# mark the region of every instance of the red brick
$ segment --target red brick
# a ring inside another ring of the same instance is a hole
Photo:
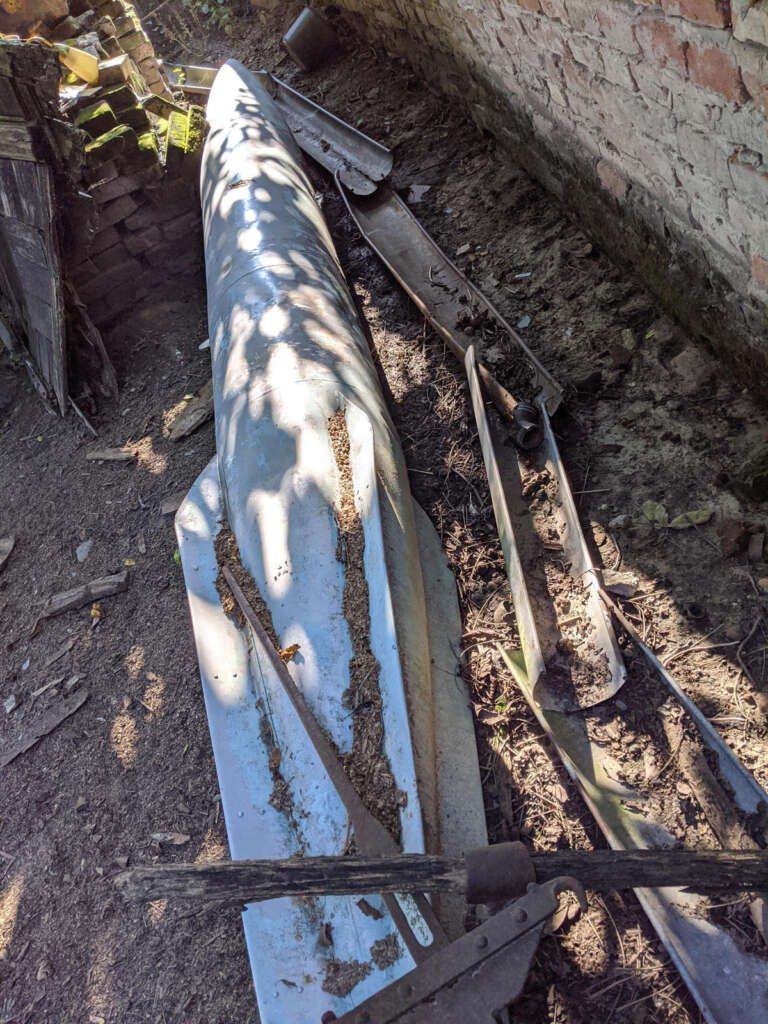
[[[619,200],[623,200],[626,196],[629,186],[628,181],[620,174],[607,162],[601,159],[597,165],[597,172],[600,179],[604,186]]]
[[[768,259],[756,254],[752,259],[751,264],[751,270],[753,279],[768,290]]]
[[[727,27],[731,24],[730,9],[730,3],[726,0],[679,0],[679,10],[681,15],[687,19],[697,21],[707,25],[719,27]]]
[[[661,0],[661,5],[668,16],[673,17],[681,16],[689,20],[716,27],[728,27],[730,23],[730,0]]]
[[[730,101],[739,104],[747,100],[747,93],[739,69],[723,51],[715,47],[700,48],[692,43],[688,49],[688,65],[691,78],[704,87],[720,94]]]
[[[548,17],[568,23],[566,9],[564,0],[540,0],[542,12]]]
[[[743,71],[742,76],[746,88],[755,105],[768,117],[768,82],[764,81],[756,75]]]
[[[686,43],[678,37],[673,26],[666,22],[656,22],[649,25],[637,26],[636,35],[643,51],[647,56],[651,56],[657,60],[661,67],[672,67],[684,73],[687,67],[686,56]]]

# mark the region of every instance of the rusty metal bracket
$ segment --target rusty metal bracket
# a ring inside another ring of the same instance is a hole
[[[586,911],[586,900],[582,884],[573,878],[564,876],[541,885],[530,884],[527,894],[514,902],[480,926],[434,954],[426,962],[340,1018],[337,1024],[466,1024],[470,1022],[494,1024],[498,1016],[521,992],[542,934],[558,907],[558,894],[573,891]]]

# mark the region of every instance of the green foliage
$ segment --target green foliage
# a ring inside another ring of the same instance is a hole
[[[182,4],[204,19],[212,23],[216,28],[225,29],[236,16],[236,9],[238,0],[182,0]]]

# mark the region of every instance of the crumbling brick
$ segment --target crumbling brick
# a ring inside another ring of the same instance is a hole
[[[756,254],[752,259],[751,264],[751,268],[752,278],[763,288],[768,289],[768,259]]]
[[[94,140],[113,129],[117,124],[117,120],[108,103],[102,101],[86,107],[77,114],[74,121],[75,127],[85,131]]]
[[[623,200],[626,196],[629,186],[628,180],[606,161],[601,159],[597,165],[597,172],[600,179],[604,186],[619,200]]]
[[[727,53],[717,47],[698,46],[692,43],[688,49],[688,64],[691,77],[702,86],[720,94],[733,103],[742,104],[748,97],[739,69]]]
[[[127,80],[135,73],[136,69],[134,63],[127,54],[123,55],[99,62],[99,84],[103,86],[118,85]]]
[[[162,239],[161,228],[154,224],[140,231],[127,232],[124,237],[124,245],[128,252],[133,256],[137,256],[144,252],[148,249],[161,243]]]
[[[196,241],[201,238],[202,226],[200,212],[194,210],[176,217],[163,225],[163,236],[168,242],[192,238]]]
[[[101,228],[113,225],[125,220],[133,214],[138,208],[138,204],[131,194],[126,194],[109,202],[100,208],[99,220]]]
[[[87,164],[93,167],[119,158],[127,151],[136,150],[136,134],[131,128],[125,125],[118,125],[113,129],[107,132],[86,145],[85,150]]]
[[[93,239],[90,248],[91,256],[99,253],[117,244],[122,237],[115,227],[110,226],[98,232]]]
[[[90,187],[89,192],[98,205],[105,204],[124,195],[138,191],[146,185],[151,179],[147,172],[141,172],[134,175],[124,175],[102,182],[98,182]]]
[[[133,283],[135,279],[141,271],[141,265],[137,259],[128,257],[121,263],[112,267],[108,270],[102,272],[80,287],[80,296],[83,301],[88,303],[108,295],[121,296],[132,293]]]
[[[100,271],[105,271],[124,264],[130,255],[125,245],[121,241],[119,243],[105,250],[98,254],[94,255],[93,262]]]

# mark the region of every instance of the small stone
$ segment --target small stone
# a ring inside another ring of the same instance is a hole
[[[735,641],[741,639],[743,632],[740,624],[736,623],[729,623],[725,629],[725,634],[728,641]]]
[[[631,517],[627,514],[620,514],[611,519],[608,524],[610,529],[616,529],[623,528],[629,525],[631,521]]]
[[[123,869],[127,868],[129,860],[127,856],[120,855],[114,857],[114,863],[118,868]]]
[[[762,560],[765,537],[764,532],[758,532],[750,536],[748,544],[748,557],[751,562],[759,562]]]
[[[713,372],[711,361],[701,349],[689,346],[670,361],[670,367],[680,380],[680,390],[683,395],[694,395],[708,383],[712,376]]]
[[[44,980],[51,975],[51,971],[50,967],[47,962],[43,961],[39,966],[36,975],[36,979],[39,983]]]
[[[603,570],[603,581],[605,589],[610,593],[625,598],[631,598],[637,592],[639,581],[637,577],[630,573],[623,573],[610,570]]]
[[[76,557],[78,562],[80,563],[84,562],[92,550],[94,542],[90,539],[82,542],[76,549]]]
[[[716,531],[720,539],[721,551],[724,557],[731,557],[743,552],[747,544],[748,532],[743,521],[731,518],[722,520]]]
[[[87,800],[84,795],[80,795],[77,799],[75,805],[75,810],[78,811],[83,810],[87,805]]]
[[[16,696],[12,694],[4,701],[4,709],[7,714],[11,714],[18,706],[18,701]]]
[[[768,593],[768,577],[763,577],[758,579],[757,583],[759,588],[765,593]]]

